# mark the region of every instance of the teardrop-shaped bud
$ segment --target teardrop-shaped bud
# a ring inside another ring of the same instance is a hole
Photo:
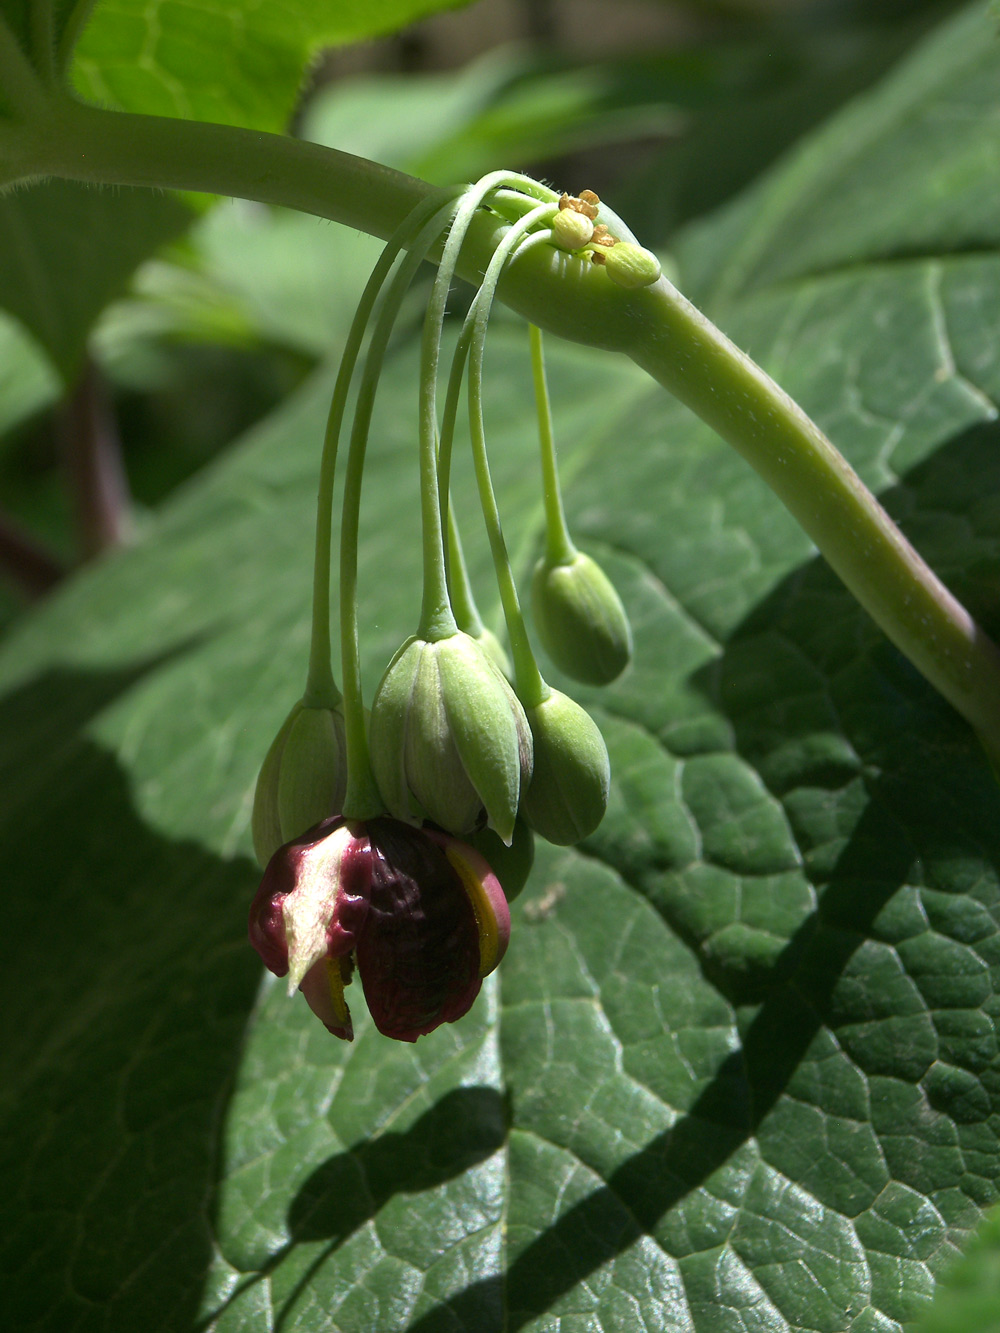
[[[526,885],[534,860],[534,835],[526,821],[519,817],[516,821],[511,844],[506,846],[492,829],[485,828],[468,835],[466,841],[485,858],[499,881],[508,902],[513,902]]]
[[[523,711],[506,678],[471,636],[459,632],[434,642],[412,637],[397,653],[382,679],[372,706],[370,746],[373,771],[386,807],[396,818],[413,820],[424,816],[457,837],[470,833],[482,822],[483,814],[505,843],[511,841],[521,788],[531,771],[531,737]]]
[[[553,217],[550,225],[554,241],[560,248],[570,251],[578,250],[589,243],[594,233],[594,222],[583,213],[570,209],[566,209],[559,212]]]
[[[553,690],[542,703],[526,711],[534,742],[534,764],[531,781],[522,799],[521,813],[535,832],[556,845],[573,845],[596,831],[606,810],[610,780],[610,764],[605,744],[599,729],[586,711],[566,695]]]
[[[340,812],[346,789],[346,752],[343,715],[339,707],[334,709],[306,707],[300,702],[294,706],[267,753],[256,784],[252,820],[252,831],[255,851],[260,863],[265,866],[279,846],[299,836],[322,820]]]
[[[630,290],[638,289],[656,282],[661,275],[661,263],[653,253],[639,246],[625,242],[620,242],[607,251],[605,258],[605,271],[615,284]]]
[[[622,603],[611,582],[593,559],[576,550],[570,560],[554,564],[543,558],[535,567],[531,588],[533,614],[541,642],[554,663],[570,677],[586,684],[601,685],[612,682],[629,663],[632,653],[631,629]]]

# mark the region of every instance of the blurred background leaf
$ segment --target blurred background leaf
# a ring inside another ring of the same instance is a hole
[[[965,1253],[943,1275],[932,1302],[910,1329],[909,1333],[991,1333],[1000,1327],[1000,1212],[992,1210],[984,1219],[972,1238]]]

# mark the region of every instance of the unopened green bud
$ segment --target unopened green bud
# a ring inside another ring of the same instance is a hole
[[[505,843],[511,842],[521,788],[531,772],[531,739],[524,713],[507,680],[473,638],[460,632],[435,642],[411,637],[394,657],[379,686],[372,707],[370,745],[373,772],[389,812],[399,819],[427,818],[458,837],[472,833],[484,815]]]
[[[541,642],[554,663],[570,677],[587,684],[602,685],[613,681],[626,667],[632,655],[632,636],[625,610],[611,582],[593,559],[577,550],[566,563],[551,563],[546,559],[540,560],[534,570],[531,589],[533,613]]]
[[[493,830],[486,828],[469,835],[465,840],[483,856],[498,879],[508,902],[512,902],[521,892],[527,882],[534,860],[534,834],[524,819],[519,817],[515,823],[512,842],[507,847]]]
[[[522,801],[521,812],[534,831],[554,844],[569,845],[579,842],[596,830],[606,810],[610,780],[609,758],[600,730],[586,711],[566,695],[554,690],[542,703],[526,711],[534,746],[534,765],[530,783]]]
[[[551,226],[554,241],[562,248],[569,251],[575,251],[587,245],[593,236],[594,222],[585,214],[569,209],[565,209],[558,212],[552,219]]]
[[[261,864],[266,865],[277,848],[331,815],[340,813],[346,789],[346,759],[344,721],[340,709],[306,707],[300,701],[292,709],[266,755],[256,785],[252,817],[252,832],[255,850]]]
[[[658,280],[661,275],[661,265],[656,256],[650,251],[627,242],[619,242],[605,253],[605,272],[618,285],[627,289],[636,289],[650,285]]]

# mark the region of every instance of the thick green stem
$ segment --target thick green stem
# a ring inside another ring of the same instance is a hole
[[[771,485],[886,634],[975,727],[995,762],[1000,763],[1000,651],[913,550],[853,471],[802,411],[665,280],[637,292],[616,288],[601,268],[547,246],[535,248],[504,273],[499,297],[538,327],[578,342],[626,353],[731,443]],[[0,124],[0,184],[50,175],[101,183],[198,190],[235,195],[310,212],[386,238],[431,186],[352,156],[283,137],[222,126],[117,113],[55,100],[27,125]],[[457,272],[478,283],[506,228],[496,216],[481,210],[472,219]],[[4,96],[13,101],[2,34],[0,29],[0,69],[4,69]],[[30,100],[38,98],[38,84],[23,89]]]
[[[1000,764],[1000,650],[915,551],[856,473],[796,403],[665,280],[631,298],[637,326],[631,353],[635,361],[691,407],[760,473],[812,538],[834,570],[889,637],[977,731],[994,764]]]
[[[532,324],[529,328],[533,377],[539,428],[544,503],[546,518],[546,555],[550,564],[568,564],[577,553],[572,541],[565,518],[558,476],[551,412],[545,373],[541,330]]]

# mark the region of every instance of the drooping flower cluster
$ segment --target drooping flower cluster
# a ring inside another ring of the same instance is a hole
[[[596,194],[559,197],[526,178],[496,172],[460,195],[448,192],[419,204],[388,245],[361,300],[335,390],[321,468],[312,641],[306,693],[280,730],[261,768],[253,805],[254,844],[266,872],[251,908],[250,939],[268,968],[300,990],[331,1033],[350,1041],[354,1032],[344,992],[356,969],[377,1030],[409,1042],[465,1014],[508,945],[509,906],[531,869],[534,833],[565,846],[593,833],[607,806],[610,769],[602,734],[585,709],[541,678],[522,617],[489,474],[482,413],[483,346],[490,305],[502,270],[532,246],[547,243],[591,262],[592,278],[633,289],[657,280],[656,259],[613,231],[614,214],[602,214]],[[396,313],[422,255],[442,232],[447,235],[425,322],[419,410],[424,590],[419,629],[393,657],[374,696],[370,721],[362,707],[357,643],[356,544],[362,469],[378,373]],[[539,638],[559,670],[590,685],[608,684],[631,660],[631,633],[620,599],[605,574],[571,541],[562,510],[539,330],[532,329],[532,354],[544,478],[545,547],[531,583],[532,603]],[[479,619],[467,579],[448,483],[457,396],[467,358],[472,453],[514,664]],[[475,212],[486,206],[513,220],[491,260],[458,341],[443,417],[439,422],[434,394],[446,296],[464,239]],[[344,490],[341,561],[342,697],[331,673],[328,616],[332,487],[337,440],[359,351],[377,305],[358,395]],[[390,281],[395,259],[408,250]]]

